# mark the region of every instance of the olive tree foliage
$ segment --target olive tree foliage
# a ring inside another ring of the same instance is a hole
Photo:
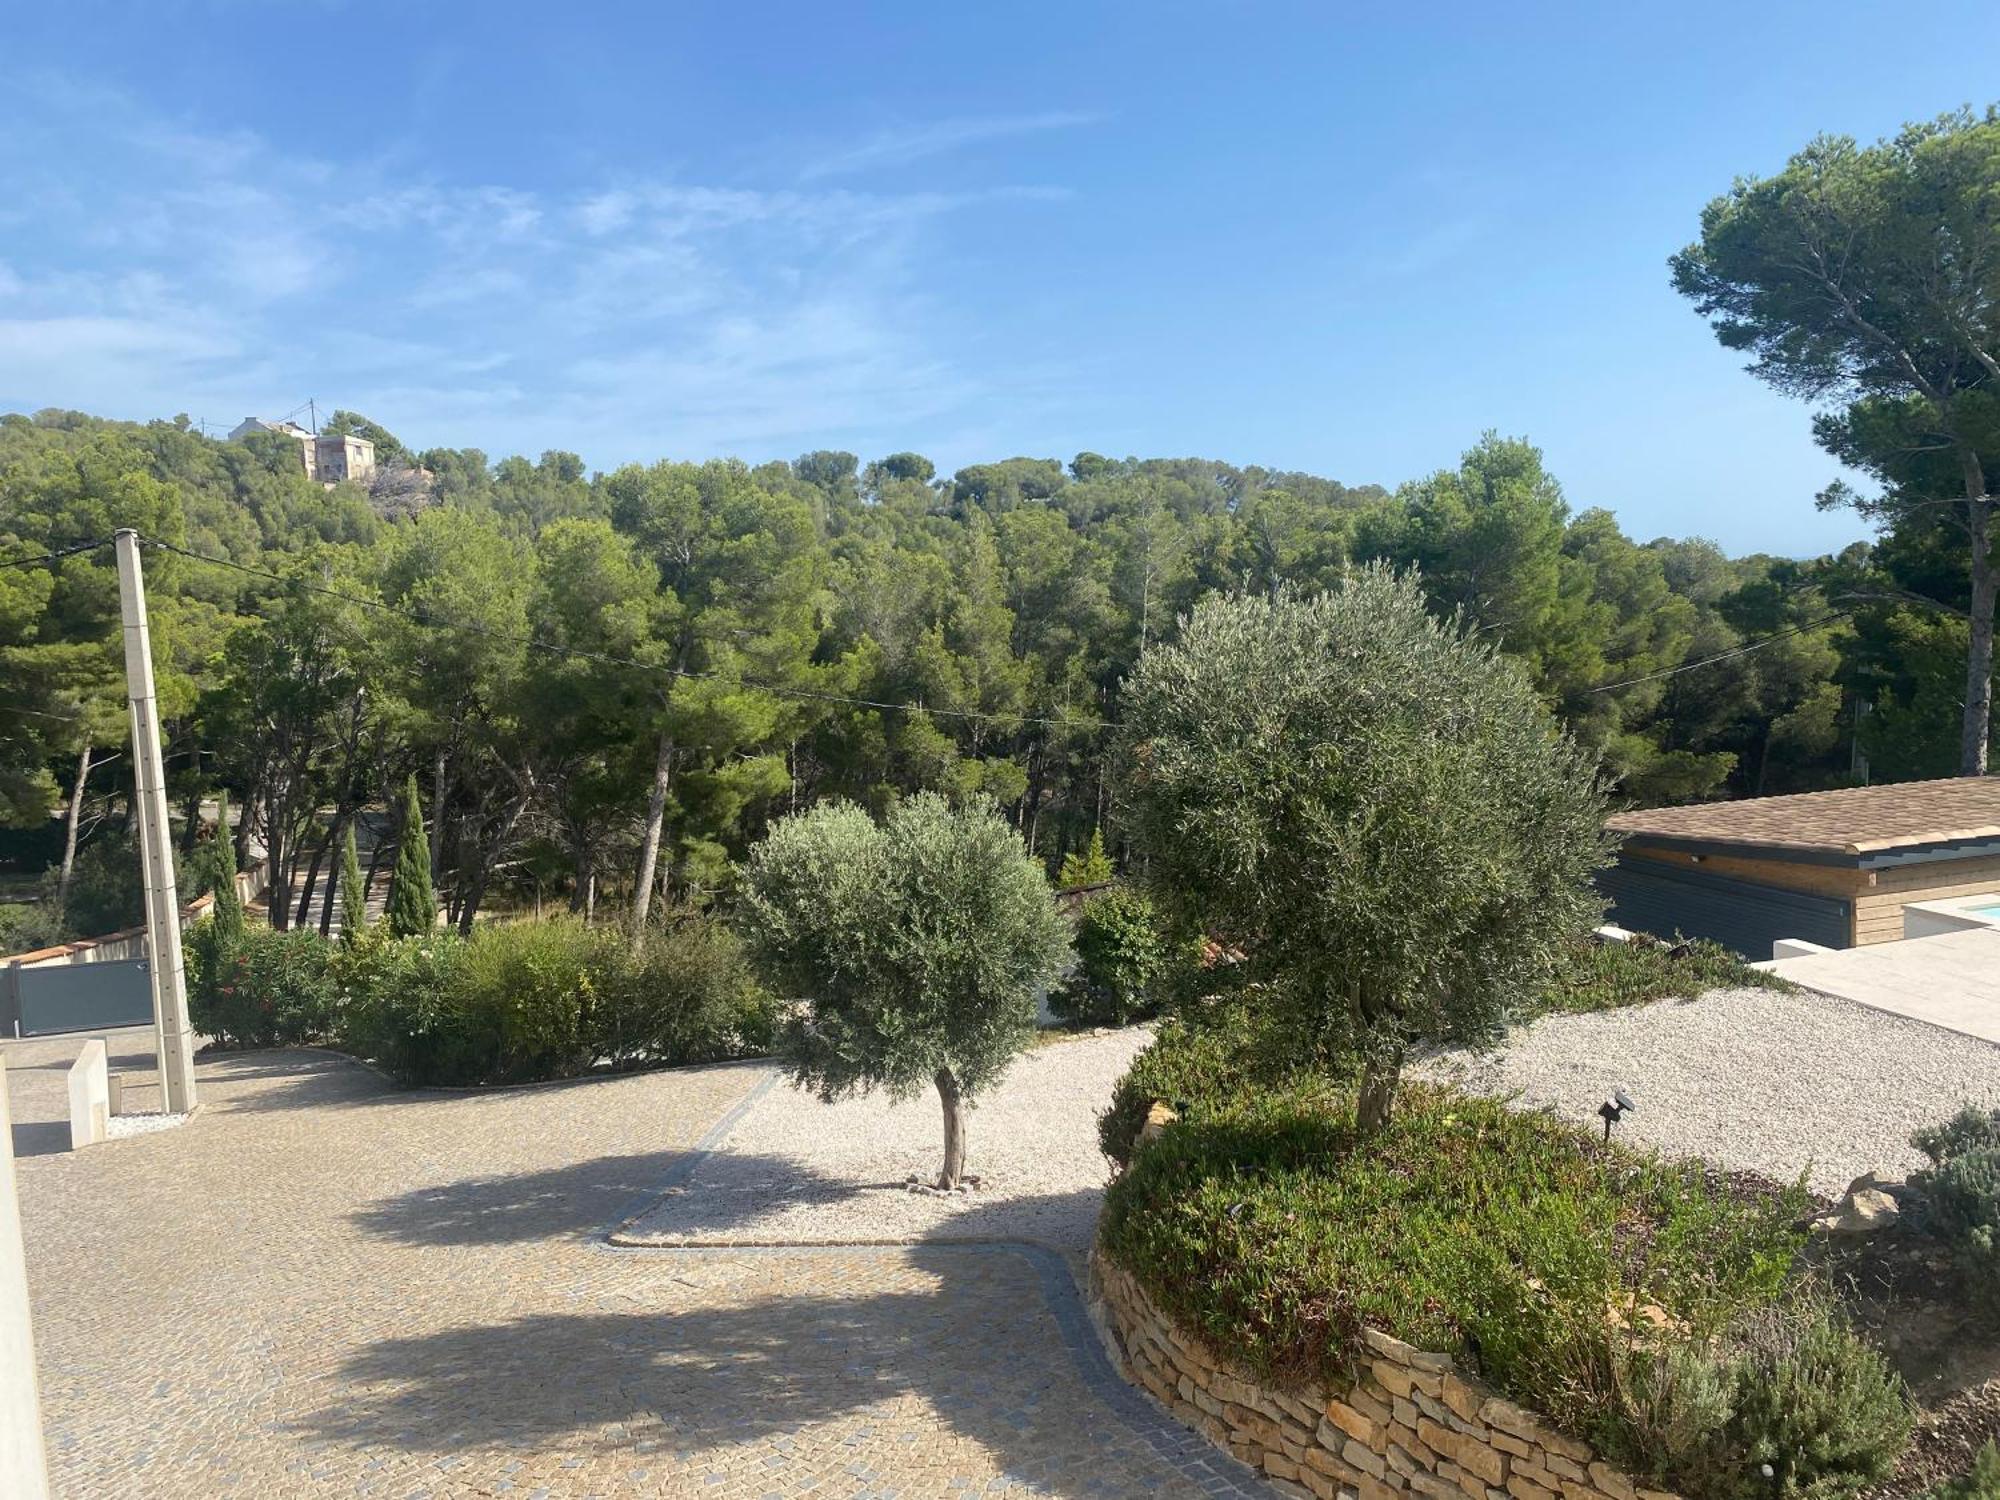
[[[894,805],[880,824],[852,803],[830,802],[778,822],[745,861],[739,914],[751,950],[775,987],[804,1001],[783,1038],[794,1080],[827,1101],[880,1087],[899,1100],[933,1084],[943,1106],[945,1139],[938,1187],[955,1189],[964,1170],[966,1110],[1031,1040],[1036,1022],[1036,993],[1059,977],[1070,959],[1067,923],[1056,908],[1046,876],[1007,821],[985,806],[954,806],[937,793],[922,793]]]
[[[1360,1075],[1360,1125],[1373,1130],[1388,1120],[1406,1046],[1414,1042],[1471,1043],[1495,1036],[1516,1000],[1549,971],[1564,942],[1587,928],[1602,910],[1589,877],[1607,859],[1603,792],[1591,758],[1558,729],[1519,670],[1460,624],[1428,615],[1418,578],[1371,565],[1317,597],[1210,597],[1183,622],[1179,641],[1144,655],[1124,687],[1132,769],[1126,794],[1133,829],[1162,900],[1242,958],[1298,1048]]]

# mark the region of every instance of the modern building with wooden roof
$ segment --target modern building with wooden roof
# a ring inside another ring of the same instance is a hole
[[[1985,896],[2000,903],[2000,779],[1988,776],[1866,787],[1621,813],[1607,825],[1623,837],[1618,863],[1599,877],[1618,925],[1640,931],[1712,938],[1755,960],[1769,959],[1773,941],[1791,937],[1837,949],[1903,939],[1905,905]]]

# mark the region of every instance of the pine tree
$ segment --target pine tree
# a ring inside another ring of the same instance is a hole
[[[242,934],[244,925],[243,907],[237,884],[233,843],[229,822],[229,807],[226,790],[219,794],[216,832],[210,846],[209,874],[214,896],[211,918],[219,947],[232,947]]]
[[[341,911],[341,940],[351,944],[367,926],[366,893],[359,861],[354,827],[351,821],[346,830],[339,878]]]
[[[1074,851],[1064,856],[1058,879],[1060,890],[1071,891],[1108,883],[1113,877],[1114,872],[1102,840],[1101,827],[1094,830],[1086,852],[1080,854]]]
[[[385,918],[390,934],[401,937],[425,934],[434,929],[437,909],[432,883],[428,845],[415,775],[408,779],[402,831],[388,893]]]

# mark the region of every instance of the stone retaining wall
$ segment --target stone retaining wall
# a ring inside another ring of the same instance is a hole
[[[1094,1251],[1091,1262],[1092,1311],[1106,1327],[1130,1379],[1240,1461],[1259,1469],[1286,1493],[1326,1500],[1406,1500],[1414,1494],[1434,1500],[1677,1500],[1665,1492],[1644,1488],[1597,1458],[1589,1446],[1551,1430],[1543,1421],[1454,1369],[1453,1361],[1368,1329],[1369,1354],[1352,1389],[1337,1394],[1317,1388],[1283,1391],[1263,1387],[1172,1324],[1130,1275]]]

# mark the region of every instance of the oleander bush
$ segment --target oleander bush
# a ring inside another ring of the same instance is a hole
[[[776,1022],[776,1004],[751,975],[734,935],[710,917],[684,914],[648,933],[636,952],[624,933],[569,919],[481,926],[469,940],[443,930],[398,938],[378,925],[339,945],[311,933],[249,929],[232,945],[219,945],[205,922],[189,938],[191,1007],[198,1030],[231,1046],[293,1045],[322,1040],[372,1062],[411,1085],[470,1085],[534,1081],[652,1065],[716,1060],[767,1051]]]
[[[1108,1191],[1099,1242],[1172,1316],[1215,1348],[1271,1381],[1343,1383],[1369,1326],[1454,1357],[1507,1394],[1632,1468],[1699,1500],[1750,1500],[1740,1455],[1785,1448],[1776,1493],[1825,1500],[1856,1493],[1888,1470],[1908,1433],[1908,1404],[1885,1364],[1798,1285],[1804,1188],[1749,1189],[1696,1162],[1665,1161],[1604,1144],[1560,1120],[1434,1086],[1406,1085],[1389,1125],[1371,1137],[1356,1130],[1353,1087],[1305,1067],[1277,1075],[1254,1026],[1190,1026],[1178,1019],[1162,1027],[1172,1068],[1157,1064],[1130,1097],[1175,1097],[1176,1083],[1190,1082],[1181,1121],[1137,1155]]]
[[[232,935],[212,920],[199,923],[184,943],[190,1016],[194,1030],[230,1046],[248,1048],[313,1044],[327,1039],[336,1025],[340,998],[330,946],[311,930],[278,931],[257,925]]]

